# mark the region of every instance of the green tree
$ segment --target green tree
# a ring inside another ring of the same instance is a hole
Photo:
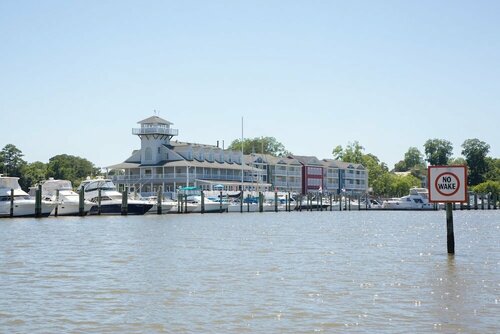
[[[412,187],[420,187],[420,179],[417,178],[410,174],[411,175],[400,176],[396,175],[391,179],[390,188],[389,187],[390,192],[389,196],[394,197],[401,197],[407,195]]]
[[[432,165],[447,165],[450,158],[452,154],[453,148],[452,143],[446,140],[442,139],[428,139],[424,145],[426,157],[428,162]]]
[[[47,176],[57,179],[62,179],[71,181],[76,187],[82,180],[88,176],[100,175],[100,170],[94,166],[91,162],[83,158],[70,155],[62,154],[50,158],[47,167]]]
[[[273,137],[256,137],[252,139],[248,138],[243,140],[243,153],[246,154],[256,153],[269,154],[275,156],[285,156],[293,154],[286,150],[283,144],[279,142]],[[241,151],[242,140],[235,140],[229,145],[228,149],[236,151]]]
[[[4,174],[10,176],[15,176],[22,177],[22,170],[26,164],[26,161],[22,159],[23,156],[22,151],[12,144],[7,144],[0,152],[0,174]]]
[[[20,181],[21,185],[24,189],[28,189],[30,187],[35,186],[39,182],[47,178],[47,165],[42,162],[37,161],[32,163],[27,164],[24,168],[22,177]]]
[[[405,164],[408,169],[409,170],[417,166],[425,166],[425,162],[422,153],[415,147],[410,147],[406,153],[405,152],[404,160]]]
[[[487,180],[496,181],[500,181],[500,159],[496,158],[486,157],[487,168],[487,172],[485,174],[485,179]]]
[[[489,180],[487,181],[479,184],[473,187],[473,191],[477,193],[484,194],[490,193],[499,196],[500,194],[500,181],[495,181]]]
[[[483,175],[487,172],[488,166],[486,159],[488,153],[490,148],[490,145],[478,139],[466,139],[462,145],[463,149],[461,153],[465,157],[468,167],[469,174],[468,179],[470,185],[477,185],[483,181]]]
[[[350,141],[344,150],[341,145],[338,145],[332,152],[334,159],[341,160],[345,162],[355,163],[362,164],[363,160],[364,154],[363,155],[364,147],[357,141],[351,142]]]

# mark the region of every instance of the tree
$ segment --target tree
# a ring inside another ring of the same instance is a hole
[[[364,147],[357,141],[351,142],[350,141],[344,150],[341,145],[338,145],[332,152],[334,159],[341,160],[345,162],[348,162],[362,164],[363,160],[364,153],[363,155]]]
[[[0,173],[5,174],[9,176],[18,176],[18,177],[22,176],[22,168],[26,165],[26,161],[22,159],[23,155],[21,150],[18,149],[15,145],[11,144],[7,144],[0,152]]]
[[[30,163],[25,166],[23,170],[22,177],[20,181],[22,188],[27,189],[35,185],[39,182],[47,178],[47,164],[37,161],[36,162]]]
[[[478,139],[466,139],[462,145],[463,149],[461,153],[464,156],[468,166],[469,173],[468,180],[470,185],[477,185],[483,181],[483,176],[487,171],[488,165],[486,161],[486,157],[490,149],[490,145]]]
[[[285,156],[293,154],[286,150],[283,144],[279,142],[273,137],[256,137],[252,139],[243,139],[243,154],[249,154],[254,153],[269,154],[275,156]],[[235,140],[229,145],[228,149],[236,151],[241,151],[242,140]]]
[[[500,181],[500,159],[496,158],[486,157],[487,169],[487,171],[484,176],[486,180],[496,181]]]
[[[491,180],[484,182],[477,185],[473,187],[473,191],[477,193],[484,194],[491,193],[489,194],[496,195],[496,196],[500,195],[500,181],[494,181]]]
[[[94,166],[91,162],[83,158],[64,154],[51,157],[47,166],[47,176],[57,179],[62,179],[71,181],[75,187],[86,177],[100,174],[100,170]]]
[[[390,190],[390,195],[391,197],[395,196],[400,197],[407,195],[412,187],[420,187],[420,180],[412,175],[411,175],[400,176],[396,175],[391,179]]]
[[[409,170],[417,166],[421,166],[425,165],[425,161],[424,161],[422,153],[415,147],[410,147],[406,153],[405,152],[404,160],[405,164],[408,169]]]
[[[447,165],[452,153],[453,148],[452,143],[446,140],[442,139],[428,139],[424,145],[427,158],[426,160],[432,165]]]

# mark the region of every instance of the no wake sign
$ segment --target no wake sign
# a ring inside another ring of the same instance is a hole
[[[432,202],[467,202],[467,170],[466,166],[430,166],[428,169],[428,179],[429,201]]]

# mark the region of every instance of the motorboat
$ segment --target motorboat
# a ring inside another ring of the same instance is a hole
[[[122,194],[118,192],[113,182],[110,179],[98,178],[96,179],[89,179],[82,181],[77,190],[78,191],[84,190],[84,198],[95,204],[90,210],[90,214],[98,214],[100,209],[101,214],[122,214]],[[142,215],[149,211],[153,206],[153,204],[141,199],[127,199],[127,214],[132,215]],[[99,204],[99,191],[100,193],[100,207]]]
[[[53,213],[57,210],[57,215],[65,216],[80,215],[80,201],[79,194],[74,191],[70,180],[59,180],[51,178],[41,183],[42,195],[43,199],[57,204],[56,208]],[[83,208],[83,215],[88,214],[93,206],[97,204],[84,199]]]
[[[36,202],[34,198],[20,188],[18,177],[9,177],[0,175],[0,217],[10,217],[11,209],[11,200],[12,200],[12,217],[35,217]],[[55,207],[56,203],[49,201],[41,200],[41,209],[40,216],[45,217],[49,216],[52,211]],[[13,189],[13,200],[11,197],[11,192]]]
[[[173,212],[178,210],[177,209],[178,204],[177,202],[170,199],[168,199],[162,198],[161,203],[161,210],[162,214],[169,213]],[[150,214],[157,214],[158,210],[158,197],[156,196],[150,196],[145,198],[144,198],[148,203],[153,205],[151,209],[146,213]]]
[[[409,195],[404,196],[400,198],[394,198],[386,200],[382,203],[382,207],[385,209],[402,210],[429,210],[434,208],[433,204],[429,202],[428,197],[428,190],[425,188],[419,188],[415,187],[410,189]]]
[[[190,212],[197,213],[201,213],[203,209],[203,213],[222,212],[227,212],[229,205],[228,201],[223,199],[211,197],[204,197],[202,202],[201,189],[194,187],[183,187],[179,189],[178,194],[182,195],[185,201],[184,205],[194,204],[197,206]],[[204,208],[202,208],[202,203],[203,205]]]

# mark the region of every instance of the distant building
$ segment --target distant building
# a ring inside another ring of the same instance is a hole
[[[364,166],[327,159],[320,160],[312,156],[297,156],[277,157],[266,154],[254,154],[244,155],[239,151],[226,150],[216,145],[211,145],[181,142],[171,139],[180,132],[170,126],[174,124],[155,115],[139,122],[140,127],[132,129],[132,133],[141,139],[141,148],[132,152],[131,156],[121,163],[106,167],[111,171],[114,183],[121,189],[125,188],[145,194],[155,194],[160,188],[164,192],[173,192],[180,187],[189,186],[197,186],[204,190],[215,190],[238,191],[242,189],[256,191],[283,191],[297,193],[313,193],[317,192],[330,193],[346,192],[352,194],[365,194],[368,188],[368,173]]]

